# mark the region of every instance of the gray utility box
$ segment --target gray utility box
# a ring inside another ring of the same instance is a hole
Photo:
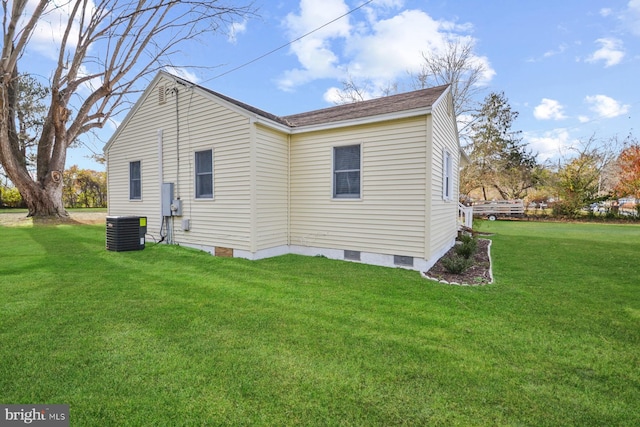
[[[161,208],[163,217],[176,216],[182,216],[182,201],[179,199],[174,199],[174,183],[163,183],[161,189]]]
[[[131,216],[106,216],[106,249],[112,251],[126,251],[143,250],[145,247],[145,237],[147,229],[147,217]]]

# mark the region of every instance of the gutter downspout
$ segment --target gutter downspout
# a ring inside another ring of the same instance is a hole
[[[287,246],[289,247],[288,251],[290,251],[291,243],[292,245],[291,238],[291,149],[291,135],[289,132],[287,135]]]
[[[256,121],[254,117],[249,118],[249,136],[250,144],[249,148],[250,158],[249,160],[250,164],[250,206],[249,219],[250,223],[249,242],[249,251],[254,255],[257,251],[257,238],[256,234],[258,229],[257,224],[258,221],[257,214],[257,152]]]

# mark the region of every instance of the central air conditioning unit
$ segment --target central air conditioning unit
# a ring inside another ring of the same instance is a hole
[[[106,216],[106,249],[112,251],[128,251],[141,250],[145,248],[145,237],[147,229],[147,218],[135,216]]]

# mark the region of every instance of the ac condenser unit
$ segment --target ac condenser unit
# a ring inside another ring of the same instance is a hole
[[[145,248],[145,237],[147,226],[147,218],[135,216],[106,216],[106,249],[112,251],[128,251],[141,250]]]

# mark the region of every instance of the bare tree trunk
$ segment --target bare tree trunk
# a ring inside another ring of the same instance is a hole
[[[35,181],[26,173],[22,170],[5,166],[5,171],[20,193],[28,209],[28,217],[52,217],[67,218],[68,214],[64,207],[62,199],[62,191],[63,187],[62,176],[62,171],[54,171],[49,173],[42,182]]]
[[[62,183],[52,183],[48,187],[42,188],[35,186],[26,191],[20,190],[27,205],[29,211],[28,216],[37,217],[51,217],[68,218],[69,216],[63,205],[61,196],[62,190]]]

